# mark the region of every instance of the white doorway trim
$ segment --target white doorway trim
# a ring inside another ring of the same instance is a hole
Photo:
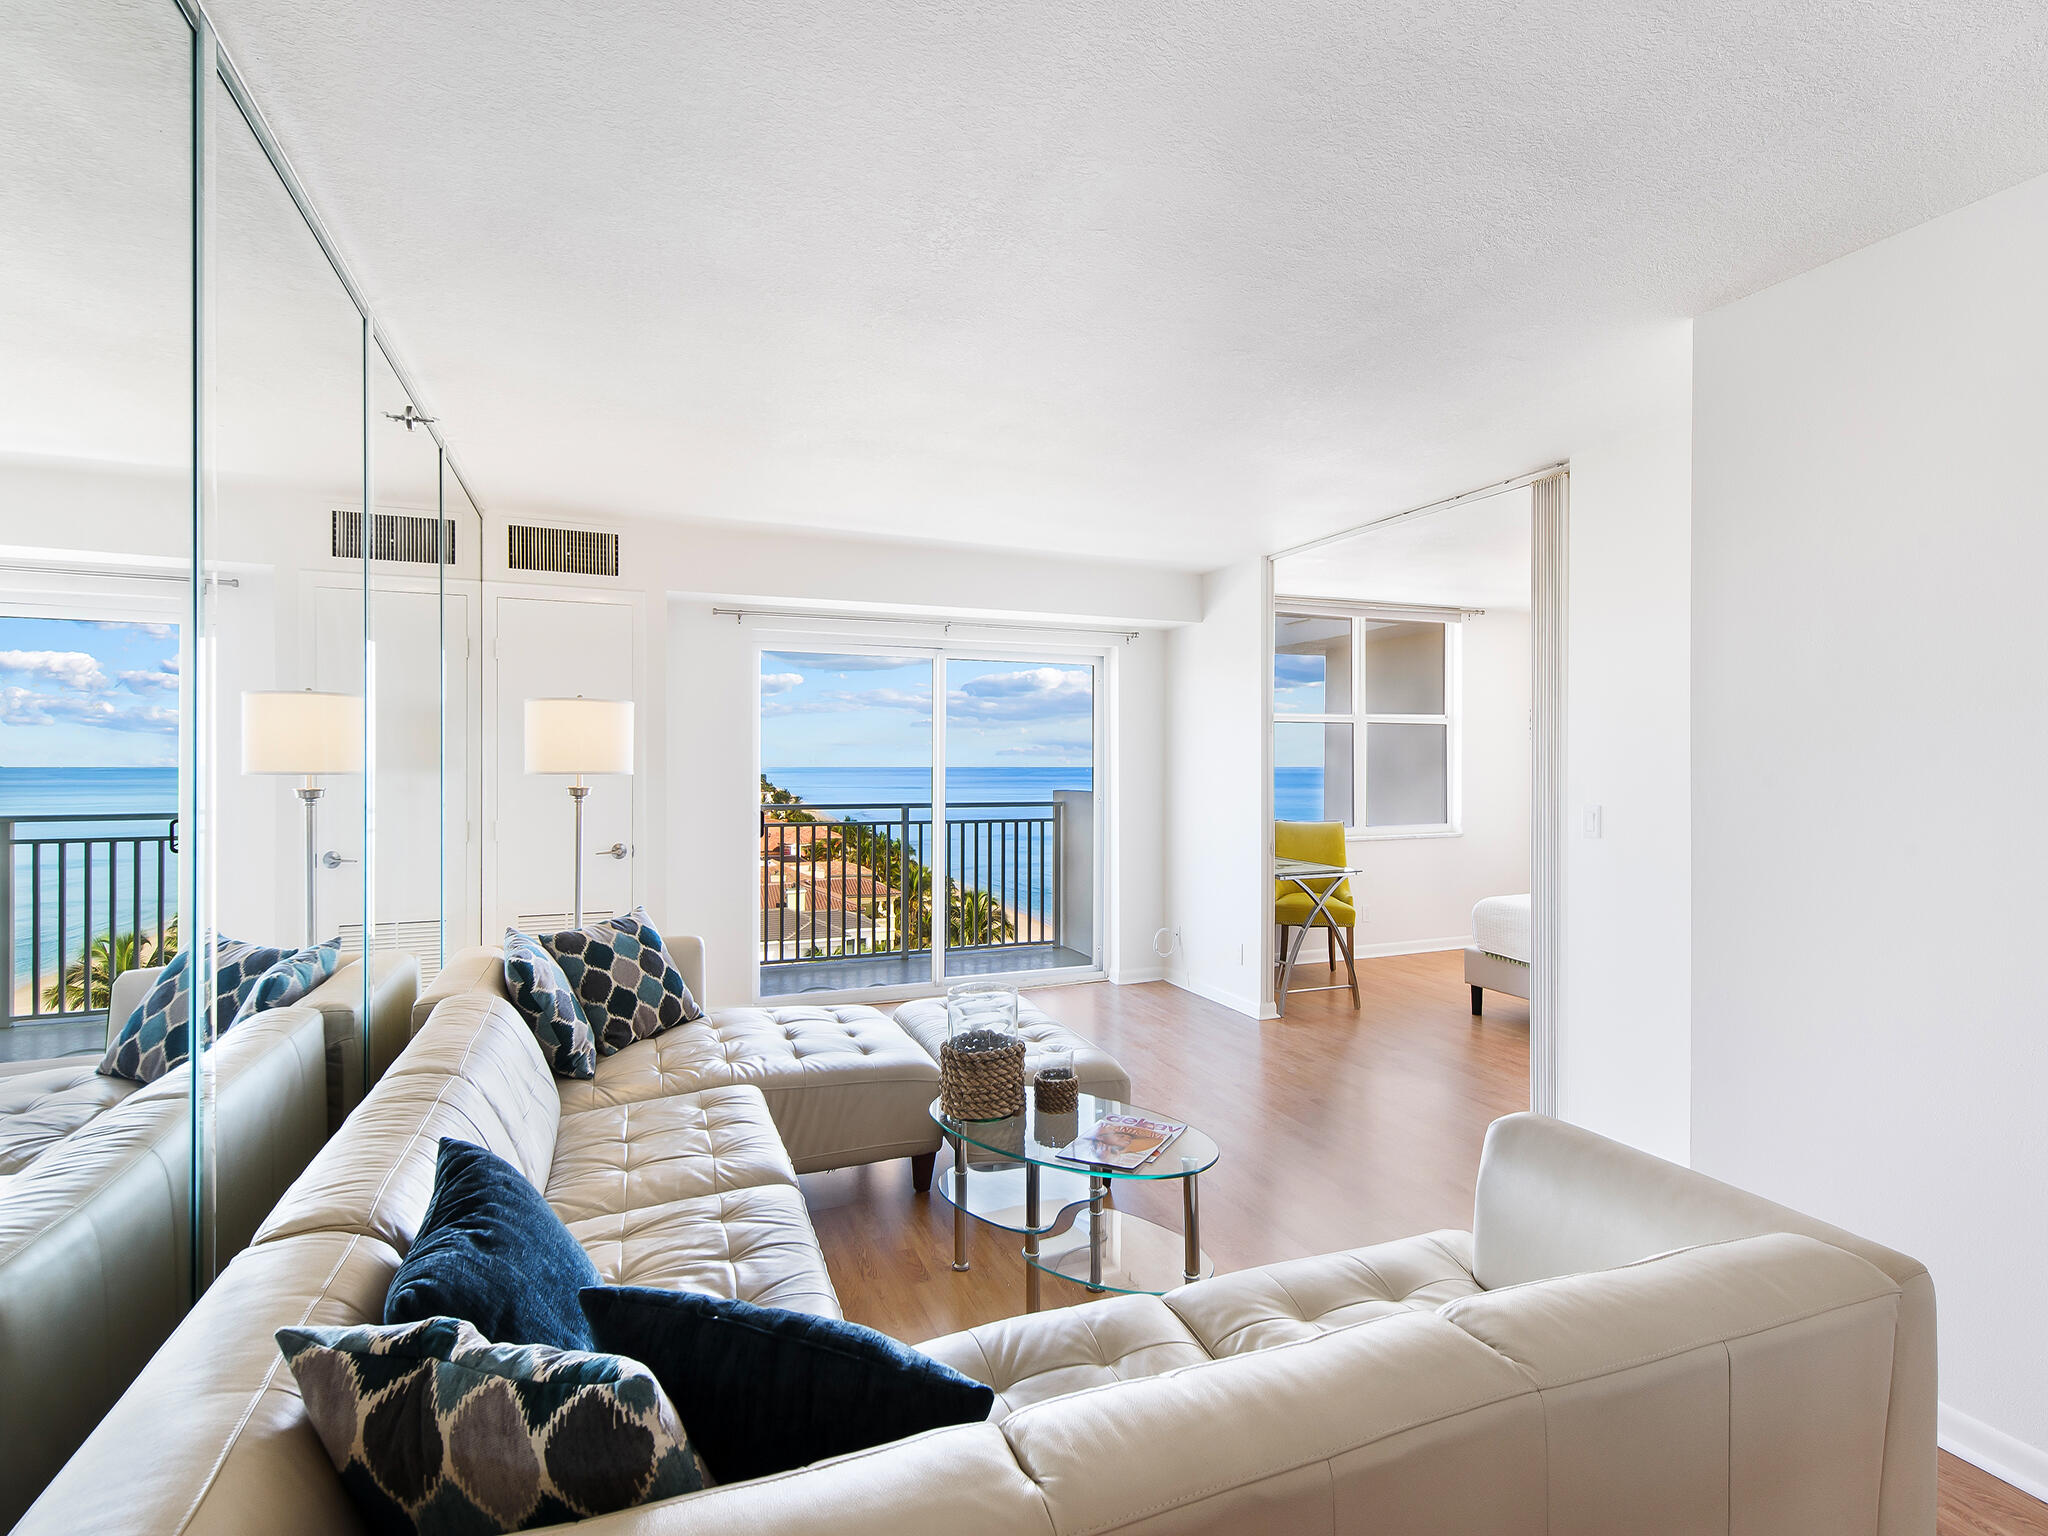
[[[1566,639],[1568,627],[1569,463],[1562,462],[1368,522],[1274,553],[1265,562],[1265,755],[1264,780],[1266,876],[1271,882],[1273,854],[1273,658],[1276,562],[1403,520],[1428,515],[1526,487],[1532,490],[1532,800],[1531,896],[1533,935],[1530,998],[1530,1108],[1550,1116],[1558,1113],[1557,1068],[1564,1006],[1566,777]],[[1272,924],[1263,922],[1262,1018],[1274,1018]]]

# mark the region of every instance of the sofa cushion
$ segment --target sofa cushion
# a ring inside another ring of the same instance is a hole
[[[1167,1294],[1165,1302],[1211,1355],[1220,1357],[1260,1349],[1412,1311],[1434,1311],[1446,1303],[1481,1290],[1470,1273],[1470,1237],[1462,1232],[1442,1231],[1373,1246],[1273,1264],[1193,1283]]]
[[[110,1041],[99,1067],[101,1073],[144,1083],[154,1081],[188,1058],[190,1052],[191,974],[194,950],[183,950],[166,965],[140,1003]],[[215,1018],[232,1021],[262,975],[287,953],[280,948],[220,937],[214,943],[215,985]]]
[[[378,1536],[479,1536],[580,1519],[699,1489],[704,1482],[674,1409],[645,1366],[612,1356],[488,1342],[465,1322],[437,1317],[402,1327],[285,1327],[274,1336],[304,1394],[306,1410],[351,1498]]]
[[[737,1087],[581,1111],[561,1117],[546,1196],[564,1220],[622,1212],[758,1184],[793,1184],[796,1177],[758,1089]]]
[[[581,928],[538,936],[559,965],[584,1016],[596,1033],[600,1053],[608,1054],[703,1015],[644,907],[626,916],[607,919]]]
[[[507,992],[518,1014],[528,1024],[551,1070],[559,1077],[589,1079],[593,1074],[598,1053],[594,1033],[582,1014],[559,966],[538,939],[509,928],[506,933],[503,967]]]
[[[19,1172],[44,1151],[136,1091],[140,1085],[133,1080],[102,1075],[98,1070],[96,1057],[38,1062],[38,1070],[0,1076],[0,1177]]]
[[[1007,1318],[920,1344],[922,1352],[995,1389],[991,1418],[998,1420],[1031,1403],[1113,1382],[1136,1379],[1208,1360],[1210,1356],[1181,1320],[1155,1295],[1126,1295],[1075,1307]]]
[[[356,1109],[265,1219],[255,1238],[259,1243],[321,1230],[357,1232],[406,1251],[431,1198],[440,1138],[450,1136],[489,1148],[519,1169],[538,1188],[549,1179],[559,1111],[551,1077],[530,1032],[503,1000],[479,994],[450,1000]]]
[[[793,1184],[768,1184],[572,1221],[568,1227],[593,1260],[604,1284],[684,1289],[836,1317],[841,1311],[800,1190]]]
[[[337,938],[307,946],[281,957],[259,975],[243,995],[232,1018],[233,1023],[270,1009],[285,1006],[302,998],[335,972],[340,960],[341,939]]]
[[[433,1196],[384,1304],[385,1323],[412,1323],[435,1317],[456,1317],[475,1325],[493,1342],[548,1345],[559,1349],[588,1350],[592,1345],[576,1293],[598,1281],[595,1267],[538,1190],[515,1168],[483,1148],[451,1138],[440,1141]]]
[[[1026,1000],[1019,1007],[1018,1026],[1026,1046],[1025,1072],[1035,1071],[1045,1050],[1054,1046],[1071,1051],[1081,1093],[1128,1103],[1131,1097],[1130,1075],[1110,1055],[1065,1027]],[[912,1001],[896,1008],[893,1018],[935,1062],[947,1036],[946,1007],[943,997]]]
[[[598,1288],[582,1295],[593,1335],[601,1348],[646,1363],[694,1429],[695,1443],[711,1473],[723,1483],[767,1475],[943,1427],[986,1419],[994,1395],[988,1387],[874,1330],[841,1320],[693,1293],[641,1288]]]
[[[814,1006],[722,1009],[602,1059],[591,1082],[560,1085],[564,1112],[748,1083],[762,1090],[776,1128],[798,1173],[933,1151],[939,1136],[926,1111],[939,1089],[936,1062],[888,1017],[868,1006]]]

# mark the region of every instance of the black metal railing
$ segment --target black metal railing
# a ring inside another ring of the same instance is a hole
[[[6,956],[7,984],[0,992],[0,1025],[83,1020],[104,1016],[113,977],[126,969],[162,964],[176,943],[178,819],[174,814],[120,812],[0,817],[0,953]]]
[[[1062,889],[1065,807],[1058,801],[956,803],[946,808],[944,872],[934,869],[931,803],[764,804],[760,811],[760,957],[764,965],[930,953],[936,921],[944,920],[947,950],[989,950],[1064,943]],[[935,914],[933,894],[943,880],[943,907]]]

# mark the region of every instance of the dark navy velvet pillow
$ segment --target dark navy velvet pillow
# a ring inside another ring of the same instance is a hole
[[[632,1287],[597,1287],[582,1292],[582,1303],[598,1350],[620,1354],[647,1365],[670,1398],[708,1472],[721,1483],[763,1476],[944,1426],[986,1420],[993,1402],[993,1390],[872,1329],[848,1322],[695,1293]]]
[[[591,1334],[579,1301],[579,1292],[600,1282],[595,1266],[531,1182],[516,1168],[483,1147],[444,1137],[439,1144],[434,1191],[418,1232],[386,1295],[383,1322],[394,1325],[445,1316],[469,1322],[488,1342],[545,1345],[565,1350],[592,1351]]]

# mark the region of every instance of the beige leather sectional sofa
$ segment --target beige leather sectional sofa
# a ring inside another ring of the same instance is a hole
[[[1055,1536],[1103,1533],[1496,1533],[1535,1536],[1743,1531],[1748,1536],[1928,1536],[1934,1525],[1933,1291],[1920,1265],[1842,1232],[1557,1122],[1516,1115],[1494,1125],[1483,1155],[1474,1228],[1229,1274],[1159,1297],[1120,1298],[1003,1321],[923,1346],[998,1389],[990,1421],[945,1429],[797,1471],[583,1522],[588,1536]],[[762,1088],[743,1081],[669,1094],[646,1059],[616,1067],[597,1085],[558,1084],[510,1006],[482,987],[442,997],[409,1047],[29,1514],[24,1534],[361,1532],[270,1336],[281,1324],[372,1321],[426,1205],[440,1136],[477,1140],[521,1167],[545,1193],[609,1281],[688,1287],[832,1315],[838,1302],[795,1182],[797,1163]],[[814,1137],[830,1115],[791,1117]]]

